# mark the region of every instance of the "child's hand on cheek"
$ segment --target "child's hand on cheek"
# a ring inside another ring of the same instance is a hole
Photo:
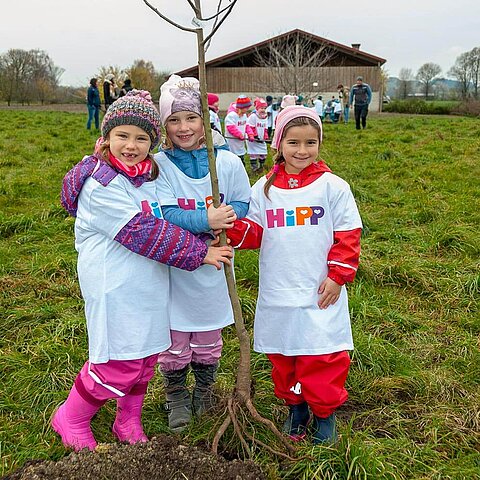
[[[319,299],[317,303],[320,309],[325,309],[331,305],[336,303],[340,295],[341,290],[341,286],[331,279],[327,277],[321,284],[318,290],[318,292],[320,295]]]
[[[209,225],[213,230],[229,228],[233,228],[233,223],[237,218],[234,210],[232,206],[223,204],[216,208],[213,205],[208,208],[207,213],[208,221]]]

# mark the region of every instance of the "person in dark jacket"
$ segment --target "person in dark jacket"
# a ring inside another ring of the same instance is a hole
[[[131,84],[131,81],[128,77],[124,82],[124,83],[120,91],[120,92],[119,96],[121,97],[125,96],[128,92],[132,90],[133,88]]]
[[[89,130],[91,129],[92,120],[96,121],[95,122],[95,127],[98,131],[99,127],[99,123],[100,99],[100,95],[97,84],[97,78],[92,78],[90,81],[90,85],[87,92],[87,97],[88,119],[86,128]]]
[[[354,102],[354,113],[356,125],[356,129],[360,131],[360,123],[362,124],[362,128],[365,129],[366,127],[366,118],[368,114],[368,107],[371,101],[372,97],[372,93],[371,89],[369,85],[363,82],[363,77],[359,76],[357,79],[356,84],[352,86],[350,93],[349,100],[350,107]]]
[[[114,75],[112,74],[108,74],[105,76],[105,80],[103,84],[103,90],[105,107],[105,111],[107,111],[109,107],[118,97],[116,93]]]

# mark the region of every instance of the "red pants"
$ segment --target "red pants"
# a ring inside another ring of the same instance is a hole
[[[289,406],[307,402],[315,416],[325,418],[332,414],[335,410],[347,400],[348,396],[345,385],[350,363],[348,352],[343,351],[330,354],[318,355],[285,356],[281,354],[271,354],[267,355],[273,366],[272,371],[272,377],[274,384],[274,392],[277,398],[283,399]]]

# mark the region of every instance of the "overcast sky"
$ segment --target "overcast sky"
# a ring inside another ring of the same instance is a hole
[[[396,0],[356,0],[327,1],[321,0],[238,0],[235,9],[215,36],[207,55],[208,60],[250,45],[295,28],[299,28],[346,45],[360,42],[362,50],[388,60],[385,66],[390,76],[396,76],[402,67],[409,67],[415,72],[425,62],[437,62],[445,75],[459,54],[480,45],[480,0]],[[37,48],[47,52],[56,65],[65,69],[60,83],[75,86],[85,85],[101,66],[114,65],[125,68],[131,65],[135,59],[151,60],[157,70],[178,70],[195,65],[197,60],[195,35],[170,26],[148,8],[142,0],[0,0],[0,54],[11,48],[30,49]],[[150,0],[152,4],[179,23],[190,25],[193,14],[186,0]],[[202,0],[204,12],[209,13],[216,7],[218,0]]]

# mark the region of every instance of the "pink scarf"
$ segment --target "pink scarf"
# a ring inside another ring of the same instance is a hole
[[[109,159],[113,166],[127,174],[130,177],[136,177],[150,172],[151,168],[151,160],[148,158],[132,166],[129,166],[119,160],[109,151]]]

